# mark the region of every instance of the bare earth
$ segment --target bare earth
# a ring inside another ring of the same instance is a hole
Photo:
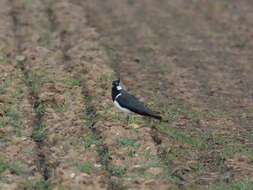
[[[116,190],[135,189],[147,190],[208,189],[212,190],[233,189],[253,190],[253,184],[253,4],[252,0],[120,0],[0,0],[0,7],[0,190]],[[136,95],[153,109],[159,111],[168,122],[158,122],[136,116],[131,117],[130,124],[126,125],[124,117],[113,106],[110,95],[112,80],[119,76],[130,92]]]

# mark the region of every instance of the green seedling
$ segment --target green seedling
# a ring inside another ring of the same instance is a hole
[[[8,167],[7,163],[3,160],[1,158],[0,161],[0,174],[4,172]]]
[[[107,170],[108,170],[111,175],[114,176],[121,177],[125,175],[127,169],[125,168],[127,167],[117,166],[110,165]]]
[[[77,167],[78,168],[80,172],[88,174],[91,174],[93,169],[93,167],[91,163],[87,162],[87,163],[78,164]]]
[[[21,161],[17,161],[15,162],[10,164],[8,168],[9,169],[11,173],[18,175],[20,175],[24,173],[24,167],[23,163],[19,162]]]
[[[119,146],[126,147],[131,147],[136,148],[140,146],[136,141],[137,140],[127,138],[123,138],[121,139],[117,139],[117,143]]]

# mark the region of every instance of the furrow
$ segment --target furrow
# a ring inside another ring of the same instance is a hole
[[[26,82],[26,79],[22,70],[16,63],[19,58],[17,50],[20,48],[21,44],[19,43],[17,31],[19,30],[17,14],[18,14],[18,10],[14,6],[14,1],[0,1],[1,12],[0,13],[1,17],[0,38],[1,50],[0,54],[1,58],[0,63],[0,90],[0,132],[1,136],[0,145],[0,165],[1,169],[0,176],[0,189],[25,189],[25,187],[30,187],[30,189],[40,184],[44,184],[44,178],[38,163],[39,161],[37,150],[38,146],[35,141],[31,137],[34,124],[35,116],[32,105],[30,100],[31,96],[29,87]]]
[[[18,2],[14,1],[10,1],[12,8],[11,12],[13,27],[13,31],[16,44],[16,48],[17,62],[18,66],[23,73],[25,82],[28,89],[29,89],[30,103],[32,105],[35,115],[32,123],[33,129],[31,138],[35,141],[37,146],[35,151],[37,152],[37,162],[36,164],[38,169],[43,177],[45,185],[50,175],[50,171],[49,167],[46,162],[46,156],[44,151],[45,147],[44,138],[40,137],[38,138],[37,134],[43,130],[43,119],[44,113],[39,110],[44,106],[39,97],[39,96],[33,87],[36,85],[36,81],[34,81],[33,74],[31,71],[26,68],[25,64],[29,64],[29,60],[25,60],[25,57],[22,55],[24,48],[22,44],[24,43],[23,38],[25,38],[21,32],[25,27],[21,21],[25,15],[22,12],[22,5]]]

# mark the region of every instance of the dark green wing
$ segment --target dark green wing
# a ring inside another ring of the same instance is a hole
[[[119,104],[133,112],[137,113],[141,115],[153,117],[157,119],[161,119],[161,117],[160,116],[156,114],[144,105],[144,103],[143,103],[137,99],[137,98],[123,90],[121,91],[122,95],[117,98],[117,100],[119,103]]]

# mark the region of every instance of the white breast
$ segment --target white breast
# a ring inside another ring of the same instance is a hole
[[[132,112],[128,109],[121,107],[117,101],[117,98],[122,95],[121,93],[119,94],[115,97],[114,103],[117,108],[122,111],[126,113],[130,113]]]
[[[117,108],[126,113],[131,113],[131,111],[125,108],[121,107],[117,101],[115,99],[114,103]]]

